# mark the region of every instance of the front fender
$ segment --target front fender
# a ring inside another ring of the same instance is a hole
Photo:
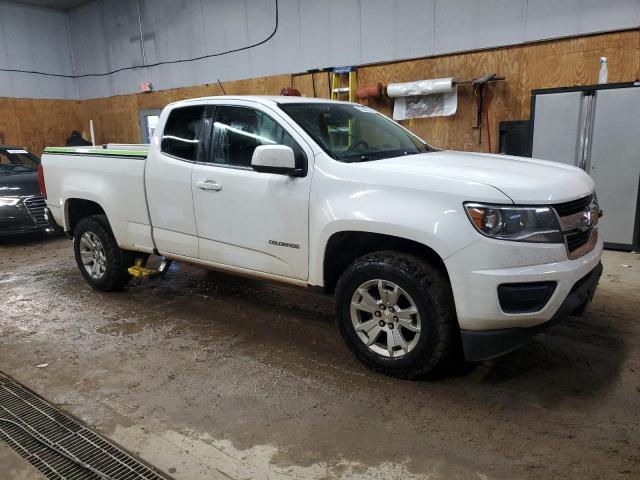
[[[440,235],[436,231],[451,231],[453,224],[461,219],[468,223],[467,217],[461,218],[460,212],[452,210],[438,221],[431,222],[430,229],[419,229],[408,225],[369,220],[354,217],[331,221],[323,226],[318,236],[311,240],[311,246],[310,250],[314,255],[310,262],[309,283],[313,285],[324,286],[324,258],[328,243],[332,236],[338,233],[350,231],[380,234],[411,240],[424,245],[435,251],[443,260],[457,251],[462,249],[477,240],[477,234],[473,231],[468,232],[464,227],[458,236]],[[461,222],[463,227],[467,226]]]
[[[432,185],[405,180],[404,185],[393,184],[387,179],[385,185],[353,181],[353,175],[339,175],[320,168],[314,178],[314,187],[311,194],[310,223],[310,255],[309,284],[324,286],[324,259],[328,241],[334,234],[345,231],[356,231],[388,235],[403,238],[425,245],[437,253],[443,260],[477,240],[479,236],[467,217],[462,204],[466,201],[487,201],[511,203],[510,199],[500,191],[489,185],[440,179]]]

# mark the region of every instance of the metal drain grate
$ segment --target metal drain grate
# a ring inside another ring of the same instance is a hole
[[[75,419],[58,410],[50,404],[4,375],[0,374],[0,438],[47,477],[56,480],[168,480],[168,478],[151,469],[108,440],[88,429]]]

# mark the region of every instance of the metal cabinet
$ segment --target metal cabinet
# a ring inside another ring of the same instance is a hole
[[[536,90],[532,91],[531,115],[530,156],[577,166],[588,172],[594,180],[600,204],[604,212],[599,228],[608,248],[631,250],[640,248],[640,81],[635,83],[615,84],[568,88]]]
[[[563,93],[540,95],[535,99],[535,118],[533,145],[533,157],[575,165],[578,128],[583,92],[563,92]]]

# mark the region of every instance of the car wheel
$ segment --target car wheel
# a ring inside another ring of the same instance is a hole
[[[102,291],[113,291],[122,290],[131,278],[127,269],[134,264],[135,253],[120,249],[112,232],[107,219],[105,215],[92,215],[81,220],[74,230],[74,249],[76,261],[80,271],[92,288]]]
[[[450,359],[459,336],[452,292],[447,276],[439,269],[417,257],[395,252],[377,252],[358,258],[342,275],[336,288],[336,313],[339,329],[344,340],[356,356],[372,369],[393,376],[412,379],[422,377],[434,372]]]

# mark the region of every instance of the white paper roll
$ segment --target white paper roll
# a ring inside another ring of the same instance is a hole
[[[387,96],[392,97],[421,96],[435,94],[450,93],[454,91],[455,87],[453,78],[442,78],[440,79],[436,79],[422,80],[404,83],[397,83],[389,84],[387,88]]]

